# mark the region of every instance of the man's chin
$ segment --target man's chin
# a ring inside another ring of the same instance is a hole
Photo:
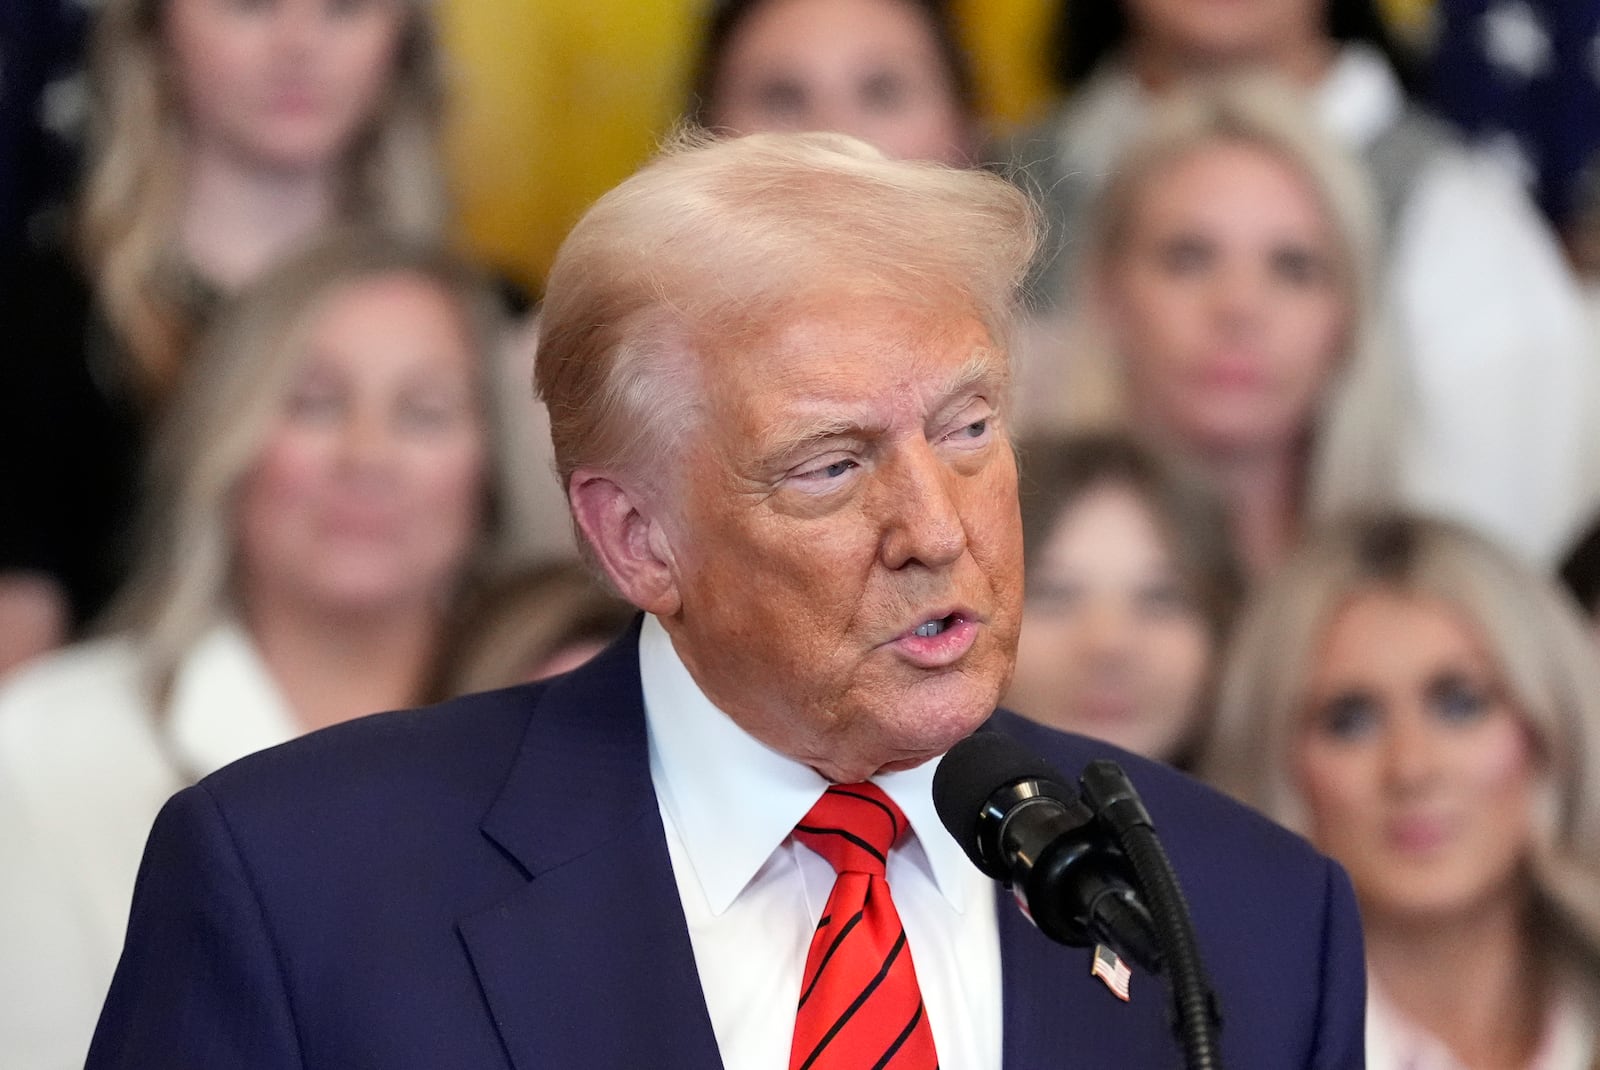
[[[873,717],[878,729],[868,738],[857,735],[855,745],[820,748],[828,752],[826,759],[814,757],[806,763],[834,782],[859,782],[877,774],[914,768],[939,757],[983,724],[993,712],[994,705],[983,706],[969,705],[958,710],[948,708],[932,710],[927,717],[907,721],[904,707]]]
[[[906,768],[943,754],[958,742],[977,730],[995,711],[998,694],[986,692],[958,703],[923,706],[923,716],[909,723],[902,721],[897,726],[896,738],[888,742],[899,745],[900,751],[893,761],[905,763]]]
[[[913,769],[940,756],[937,754],[921,757],[889,762],[879,768],[876,773],[893,773]]]

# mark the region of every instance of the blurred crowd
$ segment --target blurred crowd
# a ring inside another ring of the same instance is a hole
[[[682,117],[721,135],[823,128],[855,135],[896,157],[999,170],[1033,195],[1048,230],[1012,340],[1026,566],[1025,620],[1008,705],[1044,723],[1101,737],[1204,778],[1306,836],[1349,870],[1363,912],[1369,965],[1368,1064],[1384,1068],[1590,1070],[1600,1064],[1600,427],[1600,117],[1600,2],[1562,8],[1593,35],[1591,115],[1544,122],[1540,154],[1483,133],[1527,128],[1528,94],[1503,93],[1504,125],[1394,39],[1371,0],[1065,0],[1052,45],[1060,104],[1017,130],[986,129],[960,25],[941,0],[723,0],[708,5]],[[168,794],[243,755],[359,714],[535,680],[579,665],[634,619],[579,559],[531,376],[538,303],[509,280],[447,248],[454,212],[441,158],[445,64],[429,0],[102,0],[89,23],[28,26],[39,50],[86,33],[88,141],[63,190],[35,180],[61,160],[0,161],[11,206],[0,269],[0,987],[0,1048],[9,1067],[79,1064],[115,962],[146,831]],[[1439,55],[1462,48],[1467,15],[1525,21],[1497,37],[1534,77],[1541,4],[1442,4]]]

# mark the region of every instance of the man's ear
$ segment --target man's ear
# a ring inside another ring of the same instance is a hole
[[[605,472],[579,468],[570,477],[569,494],[573,512],[582,531],[600,564],[623,597],[643,610],[659,616],[672,616],[681,607],[671,546],[653,505],[636,488]]]

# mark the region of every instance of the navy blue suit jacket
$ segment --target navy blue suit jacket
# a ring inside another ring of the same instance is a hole
[[[153,827],[135,892],[127,942],[94,1039],[88,1067],[365,1068],[714,1068],[720,1065],[650,779],[635,630],[587,666],[558,680],[350,722],[242,760],[173,797]],[[1224,1017],[1223,1052],[1230,1069],[1361,1068],[1364,983],[1359,927],[1347,880],[1336,866],[1267,821],[1175,773],[1084,739],[1051,732],[1001,712],[997,722],[1069,775],[1098,755],[1120,759],[1144,795],[1185,888]],[[1181,1067],[1158,979],[1136,974],[1126,1005],[1090,976],[1088,951],[1060,947],[1036,933],[1003,894],[999,898],[1006,1070]]]

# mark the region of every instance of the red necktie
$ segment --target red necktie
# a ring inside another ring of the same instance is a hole
[[[879,788],[870,784],[832,785],[794,830],[795,838],[827,859],[838,876],[813,938],[804,971],[789,1070],[937,1070],[938,1059],[901,921],[890,897],[884,871],[888,852],[908,827],[903,813]]]

